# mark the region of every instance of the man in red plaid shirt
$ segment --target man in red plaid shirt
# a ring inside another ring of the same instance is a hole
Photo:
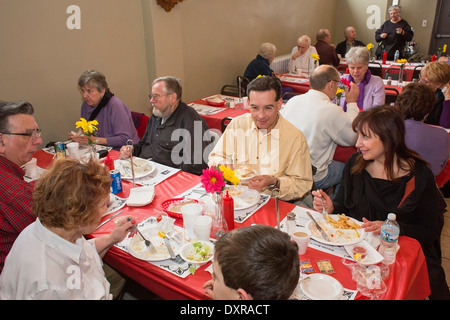
[[[37,151],[37,147],[43,142],[40,136],[40,131],[33,116],[34,110],[31,104],[22,101],[16,102],[6,102],[0,101],[0,272],[2,271],[6,257],[19,233],[31,223],[35,221],[35,217],[32,208],[32,199],[33,185],[24,181],[25,172],[21,167],[33,158],[33,153]]]

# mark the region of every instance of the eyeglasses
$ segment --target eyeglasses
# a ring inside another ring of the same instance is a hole
[[[173,94],[171,93],[167,93],[162,95],[154,94],[149,94],[149,99],[152,100],[156,101],[160,99],[162,96],[166,96],[170,94]]]
[[[4,132],[1,134],[9,135],[13,135],[26,136],[31,137],[32,140],[34,140],[41,136],[41,132],[42,130],[38,128],[38,129],[35,130],[31,132],[21,133],[16,133]]]
[[[432,82],[427,79],[423,77],[421,76],[423,75],[419,75],[419,82],[423,84],[430,84],[434,83]]]

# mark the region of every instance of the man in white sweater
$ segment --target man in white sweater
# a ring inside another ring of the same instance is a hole
[[[339,185],[345,163],[334,161],[333,158],[337,145],[350,146],[356,143],[357,135],[352,129],[352,122],[359,111],[356,101],[359,94],[358,85],[351,83],[351,89],[345,88],[345,94],[347,98],[347,109],[345,113],[342,108],[331,102],[335,98],[340,80],[340,75],[334,67],[329,65],[321,65],[311,73],[310,82],[311,90],[305,94],[296,96],[290,99],[282,112],[282,116],[303,132],[309,146],[312,165],[317,169],[313,178],[316,189],[325,189],[335,185],[335,193]]]

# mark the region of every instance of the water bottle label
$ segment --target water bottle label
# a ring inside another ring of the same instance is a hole
[[[392,243],[397,241],[398,239],[399,234],[397,232],[393,232],[391,233],[386,231],[382,229],[380,233],[380,235],[381,239],[387,242],[388,242]]]

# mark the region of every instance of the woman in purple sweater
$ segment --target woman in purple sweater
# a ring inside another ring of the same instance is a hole
[[[450,154],[450,136],[448,132],[441,127],[425,124],[423,121],[428,113],[433,109],[435,101],[435,96],[433,90],[425,84],[417,83],[411,83],[404,87],[396,102],[397,106],[405,116],[405,140],[407,147],[419,153],[422,158],[428,162],[434,175],[437,176],[443,169],[449,160]]]
[[[368,69],[370,57],[370,51],[365,47],[353,47],[347,52],[346,57],[350,74],[346,74],[341,78],[349,80],[358,85],[360,94],[357,100],[357,104],[360,110],[366,110],[374,106],[383,105],[385,104],[385,89],[383,80],[379,77],[371,74],[371,71]],[[346,112],[346,102],[344,93],[341,97],[339,105],[343,107]]]
[[[129,108],[118,98],[114,96],[109,89],[104,75],[98,71],[88,70],[81,75],[78,82],[79,87],[82,95],[83,101],[81,108],[81,117],[89,121],[98,120],[98,130],[95,134],[96,144],[105,145],[112,147],[116,150],[120,150],[120,147],[126,144],[128,139],[133,140],[133,143],[137,143],[139,139]],[[81,144],[87,144],[89,137],[76,134],[70,133],[69,138]]]

